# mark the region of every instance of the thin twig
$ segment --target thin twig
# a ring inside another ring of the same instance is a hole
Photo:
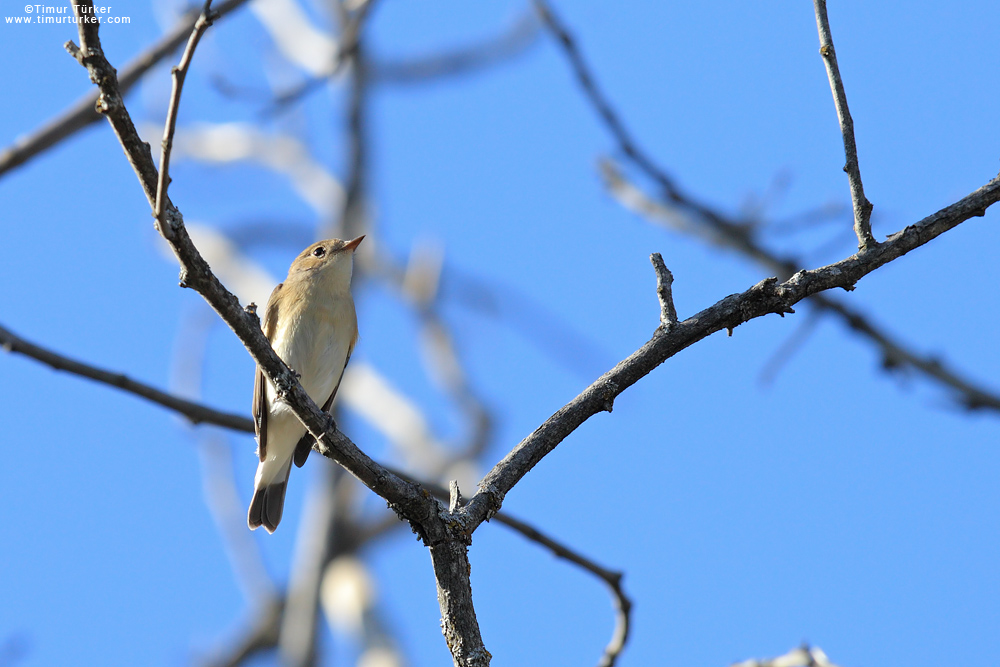
[[[846,94],[837,61],[827,11],[826,0],[814,0],[814,5],[820,44],[820,53],[823,58],[828,76],[842,133],[846,159],[844,170],[848,174],[854,215],[854,229],[858,239],[859,250],[865,250],[877,244],[872,234],[870,220],[873,206],[864,193],[860,172],[853,122],[848,106]]]
[[[623,573],[606,569],[542,533],[530,525],[501,511],[494,516],[495,520],[550,550],[554,555],[570,562],[598,577],[607,584],[615,599],[616,613],[616,622],[612,637],[597,667],[612,667],[623,650],[629,636],[630,624],[631,601],[624,592],[622,585]]]
[[[136,395],[181,414],[194,424],[204,423],[217,425],[243,432],[253,432],[253,424],[250,418],[234,414],[218,411],[192,401],[186,400],[130,378],[123,374],[106,370],[68,358],[25,340],[5,328],[0,327],[0,345],[9,352],[19,353],[41,362],[57,370],[64,371],[114,387]]]
[[[0,176],[24,163],[82,129],[100,120],[102,116],[95,108],[99,94],[97,90],[85,95],[65,111],[25,138],[17,140],[0,154]],[[171,54],[188,39],[200,12],[193,11],[186,14],[168,34],[125,66],[119,77],[119,89],[124,95],[152,68]],[[216,17],[221,17],[242,6],[248,0],[229,0],[220,4],[215,11]]]
[[[162,226],[163,223],[164,201],[169,183],[169,165],[182,88],[196,48],[204,32],[211,26],[215,16],[211,11],[211,0],[206,0],[202,11],[193,28],[179,65],[172,69],[172,89],[165,126],[155,200],[153,208],[153,215]]]
[[[662,326],[668,328],[674,325],[677,321],[676,309],[673,302],[672,291],[673,275],[666,266],[660,253],[652,253],[650,259],[655,271],[657,279],[657,294],[660,305],[660,321]]]

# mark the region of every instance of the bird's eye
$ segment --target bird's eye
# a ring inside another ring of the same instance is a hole
[[[326,251],[323,246],[319,246],[314,249],[312,253],[315,257],[321,258],[326,255]]]

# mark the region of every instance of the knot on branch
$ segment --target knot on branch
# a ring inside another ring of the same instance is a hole
[[[776,277],[770,277],[758,283],[741,295],[734,295],[728,298],[736,300],[724,325],[731,337],[734,328],[749,320],[767,313],[775,313],[783,317],[787,313],[791,314],[796,311],[786,302],[786,289],[782,287]]]
[[[620,393],[618,384],[611,380],[604,382],[601,388],[601,393],[603,401],[602,408],[609,413],[613,412],[614,401],[618,394]]]
[[[294,389],[296,384],[294,378],[296,375],[294,371],[288,372],[283,371],[273,378],[273,384],[275,389],[276,399],[287,402],[289,397],[294,393]]]
[[[257,312],[258,306],[253,301],[244,307],[244,311],[253,323],[254,328],[261,329],[261,321]]]
[[[111,115],[117,113],[122,109],[123,105],[121,98],[117,95],[101,92],[95,104],[95,110],[102,115]],[[101,85],[99,81],[97,85]]]

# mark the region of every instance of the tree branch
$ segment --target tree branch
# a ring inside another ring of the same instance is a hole
[[[492,656],[485,648],[480,632],[473,604],[470,578],[471,568],[468,558],[468,543],[449,539],[429,546],[435,577],[439,606],[442,612],[442,631],[456,667],[488,667]]]
[[[814,6],[820,43],[820,53],[823,58],[828,76],[842,133],[846,159],[844,170],[848,174],[854,215],[854,229],[857,236],[860,250],[866,249],[877,243],[872,235],[870,220],[873,206],[864,193],[860,172],[852,117],[849,110],[845,91],[836,57],[827,11],[826,0],[814,0]]]
[[[598,412],[611,410],[616,397],[667,359],[711,334],[723,330],[731,331],[740,324],[770,313],[791,313],[793,305],[810,296],[835,287],[851,290],[862,277],[924,244],[972,217],[983,215],[988,207],[1000,200],[1000,175],[979,189],[955,203],[894,234],[881,244],[824,267],[808,271],[799,271],[781,284],[777,278],[768,278],[740,294],[730,296],[669,329],[658,328],[647,343],[597,380],[553,415],[520,443],[482,479],[477,493],[465,507],[467,530],[472,530],[501,507],[505,494],[547,454],[585,421]]]
[[[1000,413],[1000,395],[970,381],[948,367],[938,358],[912,351],[877,326],[858,310],[827,294],[817,294],[809,298],[809,302],[820,310],[837,315],[852,331],[874,343],[881,353],[883,365],[888,370],[910,367],[953,391],[959,404],[968,410],[987,409]],[[602,170],[611,192],[625,206],[654,221],[670,219],[671,213],[664,204],[650,199],[635,186],[627,182],[607,164],[603,164]],[[801,269],[795,260],[779,257],[759,245],[748,236],[739,238],[723,237],[717,239],[722,243],[750,256],[769,271],[784,279]]]
[[[670,228],[697,235],[710,242],[735,250],[760,264],[783,279],[802,269],[795,260],[780,257],[755,240],[751,224],[732,219],[681,190],[665,172],[637,147],[617,114],[591,74],[572,35],[544,0],[534,0],[545,25],[562,49],[587,99],[618,143],[620,149],[630,161],[659,186],[663,203],[653,202],[624,180],[608,160],[601,161],[601,171],[607,185],[622,203],[646,216],[661,218]],[[880,348],[888,368],[906,364],[957,392],[961,397],[960,402],[968,409],[991,409],[1000,411],[1000,397],[964,379],[937,360],[915,353],[867,320],[863,314],[827,295],[819,294],[810,298],[811,303],[837,315],[855,332],[866,337]],[[694,214],[704,225],[689,224],[688,217],[673,211],[675,207]]]
[[[64,371],[124,390],[175,411],[187,418],[193,424],[203,423],[216,425],[244,432],[253,432],[253,422],[247,417],[218,411],[198,403],[186,400],[130,378],[123,374],[106,370],[71,359],[34,344],[18,336],[0,325],[0,344],[6,351],[22,354],[41,362],[57,370]]]
[[[625,646],[629,636],[632,602],[624,592],[622,585],[623,573],[606,569],[540,532],[532,526],[517,519],[506,513],[498,512],[493,519],[548,549],[556,556],[571,562],[601,579],[607,584],[615,599],[616,621],[612,637],[603,654],[597,667],[613,667]]]

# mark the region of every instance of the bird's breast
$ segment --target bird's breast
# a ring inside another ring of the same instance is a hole
[[[349,296],[345,298],[314,299],[298,304],[282,315],[276,328],[272,345],[280,358],[300,375],[300,381],[306,391],[315,402],[322,405],[332,392],[343,370],[357,333],[357,323],[353,302]]]

